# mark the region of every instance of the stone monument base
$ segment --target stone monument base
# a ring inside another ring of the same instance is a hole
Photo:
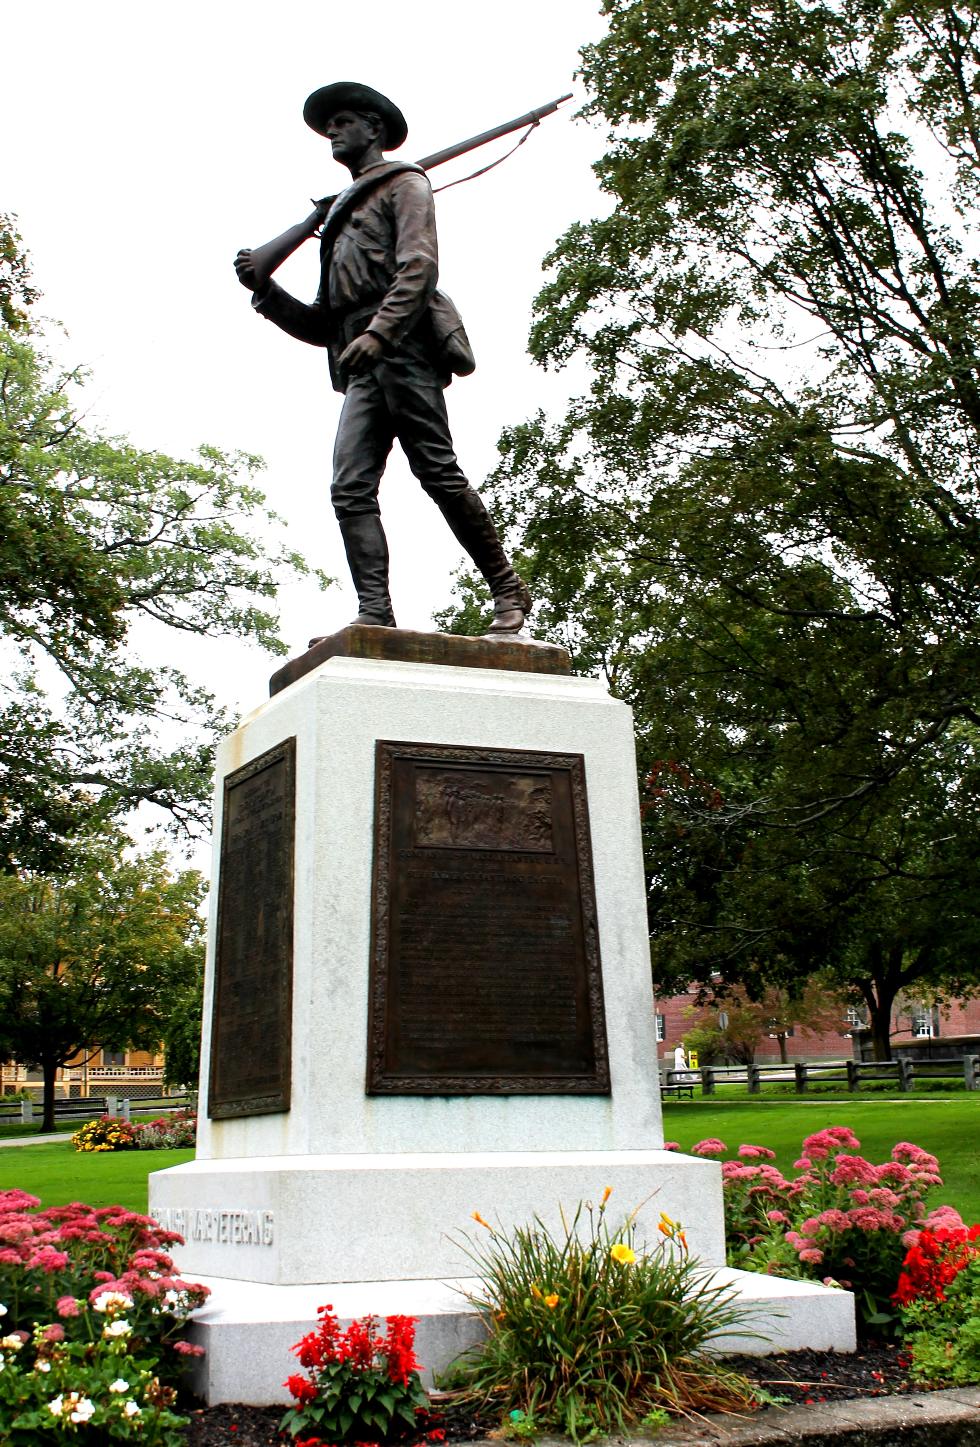
[[[293,1287],[319,1281],[354,1282],[455,1278],[469,1269],[459,1235],[481,1232],[472,1219],[476,1210],[492,1223],[523,1224],[538,1216],[553,1233],[561,1233],[561,1209],[572,1213],[581,1201],[599,1202],[607,1185],[613,1190],[606,1214],[613,1227],[635,1210],[637,1241],[656,1244],[661,1210],[683,1224],[693,1254],[712,1266],[724,1261],[724,1232],[718,1163],[666,1151],[606,1151],[366,1154],[193,1161],[152,1176],[153,1215],[166,1228],[180,1232],[187,1243],[175,1253],[181,1272]]]
[[[174,1254],[179,1272],[215,1286],[192,1331],[207,1350],[198,1384],[207,1401],[277,1402],[295,1362],[287,1348],[313,1327],[317,1307],[330,1302],[341,1317],[408,1313],[419,1318],[419,1359],[438,1372],[479,1332],[479,1321],[449,1285],[473,1270],[459,1237],[479,1231],[473,1211],[507,1230],[539,1218],[556,1232],[565,1213],[613,1188],[607,1213],[613,1228],[636,1209],[636,1244],[657,1243],[660,1212],[683,1223],[692,1252],[709,1272],[725,1271],[721,1169],[717,1162],[664,1150],[634,741],[630,711],[596,680],[571,677],[563,649],[353,627],[323,641],[273,682],[274,694],[220,746],[215,805],[217,852],[207,964],[197,1160],[150,1176],[150,1213],[187,1240]],[[854,1348],[853,1298],[833,1289],[736,1274],[737,1290],[762,1308],[753,1328],[781,1346]],[[730,1345],[763,1351],[751,1334]]]
[[[482,1340],[482,1326],[466,1297],[480,1285],[476,1279],[351,1282],[287,1286],[260,1285],[218,1278],[205,1278],[213,1293],[207,1305],[197,1313],[187,1335],[205,1350],[205,1356],[194,1361],[189,1378],[190,1388],[209,1404],[287,1405],[290,1399],[284,1380],[300,1368],[289,1348],[313,1328],[318,1308],[329,1303],[344,1325],[363,1315],[408,1315],[417,1318],[416,1349],[427,1385],[465,1350]],[[811,1283],[720,1268],[707,1273],[713,1282],[733,1287],[740,1304],[753,1307],[753,1320],[730,1336],[719,1337],[713,1347],[717,1353],[761,1354],[798,1349],[853,1351],[855,1347],[853,1295]]]

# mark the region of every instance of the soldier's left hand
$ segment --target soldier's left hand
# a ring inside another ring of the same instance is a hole
[[[379,339],[371,333],[364,333],[353,340],[344,351],[339,360],[341,369],[349,375],[354,376],[370,371],[382,356],[383,348]]]

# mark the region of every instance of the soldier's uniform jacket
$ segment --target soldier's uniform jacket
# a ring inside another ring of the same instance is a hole
[[[382,162],[364,171],[347,191],[336,199],[325,224],[321,250],[321,284],[316,300],[311,306],[294,299],[273,280],[253,295],[253,307],[297,339],[327,348],[334,389],[346,391],[346,380],[339,365],[340,355],[353,338],[367,331],[378,337],[387,356],[404,349],[429,362],[447,385],[452,371],[464,375],[475,368],[460,316],[447,296],[437,291],[438,257],[433,195],[425,173],[402,163]]]

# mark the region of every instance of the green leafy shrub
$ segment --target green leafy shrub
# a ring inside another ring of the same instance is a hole
[[[659,1224],[663,1239],[654,1250],[638,1252],[635,1242],[635,1211],[617,1231],[610,1230],[605,1219],[608,1189],[598,1207],[581,1203],[570,1222],[562,1212],[563,1234],[556,1239],[539,1218],[510,1232],[493,1229],[477,1212],[474,1217],[487,1233],[478,1244],[464,1244],[482,1281],[479,1290],[468,1297],[486,1324],[487,1340],[460,1359],[467,1394],[496,1398],[510,1418],[565,1432],[575,1440],[626,1429],[663,1410],[674,1412],[747,1406],[753,1396],[749,1384],[704,1351],[710,1339],[744,1321],[748,1313],[689,1256],[683,1228],[663,1215]]]
[[[71,1140],[75,1150],[79,1152],[102,1152],[135,1149],[137,1144],[135,1127],[123,1118],[105,1115],[88,1122],[72,1135]]]

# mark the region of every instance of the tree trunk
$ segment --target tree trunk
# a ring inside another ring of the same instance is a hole
[[[891,1014],[897,990],[878,980],[876,989],[870,982],[867,986],[862,986],[862,993],[868,1007],[868,1021],[871,1032],[873,1060],[884,1061],[891,1059]]]
[[[55,1129],[55,1084],[58,1062],[45,1059],[41,1061],[43,1075],[42,1118],[40,1133],[52,1133]]]
[[[789,1064],[788,1063],[787,1034],[785,1032],[776,1034],[779,1047],[780,1060],[783,1065]]]

